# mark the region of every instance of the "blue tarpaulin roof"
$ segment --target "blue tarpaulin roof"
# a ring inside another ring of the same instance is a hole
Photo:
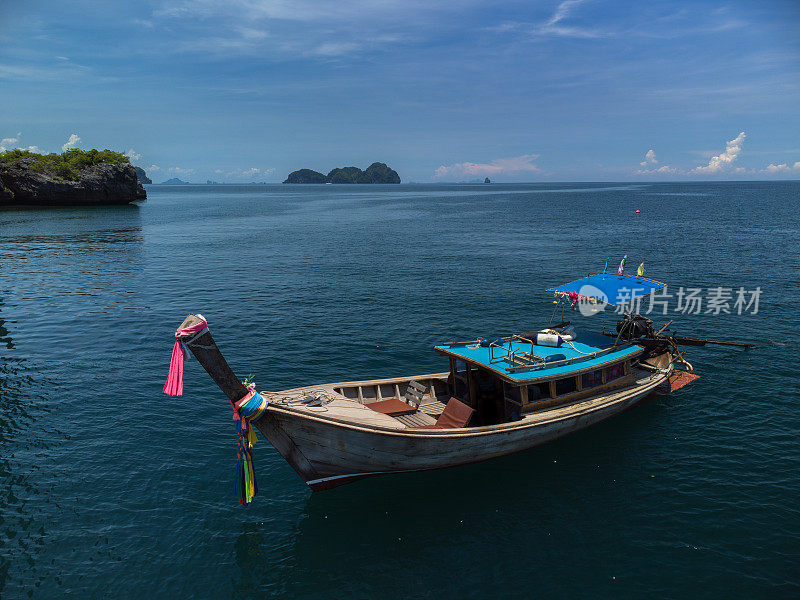
[[[548,289],[547,291],[566,294],[574,292],[580,295],[593,298],[614,306],[627,302],[637,297],[651,293],[651,291],[663,288],[666,284],[642,277],[606,273],[590,275],[584,278],[553,288]]]
[[[492,371],[506,379],[515,382],[552,377],[557,375],[568,376],[578,371],[584,371],[604,366],[637,355],[641,352],[641,347],[633,345],[622,345],[613,350],[615,340],[603,335],[580,330],[575,341],[556,347],[532,345],[530,341],[514,340],[502,340],[491,349],[478,343],[465,343],[437,346],[436,350],[443,354],[459,359]],[[552,365],[540,364],[518,370],[509,368],[511,364],[504,359],[512,351],[530,352],[543,359],[555,355],[561,355],[567,362],[560,360]]]

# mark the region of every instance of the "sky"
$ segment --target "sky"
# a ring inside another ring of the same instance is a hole
[[[800,179],[800,1],[606,0],[519,1],[443,0],[149,0],[125,3],[102,0],[0,0],[0,149],[17,147],[57,153],[72,147],[123,150],[157,182],[176,176],[186,181],[279,182],[293,169],[310,168],[326,173],[334,167],[387,162],[407,182],[453,182],[489,178],[498,182]]]

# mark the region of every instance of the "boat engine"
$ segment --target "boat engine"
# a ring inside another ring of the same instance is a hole
[[[653,327],[653,321],[639,314],[628,314],[622,320],[618,321],[616,328],[619,338],[623,340],[630,340],[640,338],[647,338],[654,339],[656,336]]]
[[[653,327],[653,321],[639,314],[628,314],[621,320],[616,325],[618,340],[629,341],[645,348],[645,352],[641,355],[641,360],[645,361],[650,358],[663,354],[669,350],[669,342],[667,338],[657,335]]]

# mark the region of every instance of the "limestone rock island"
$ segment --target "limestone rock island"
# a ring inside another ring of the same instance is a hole
[[[400,184],[401,180],[398,174],[384,163],[375,162],[363,171],[357,167],[350,167],[336,168],[330,171],[327,176],[322,173],[308,169],[301,169],[290,173],[283,183],[308,184],[324,184],[328,183],[345,184]]]
[[[0,153],[0,205],[48,205],[53,206],[125,204],[146,198],[146,192],[138,179],[136,170],[126,155],[109,150],[90,150],[70,149],[59,155],[54,153],[44,155],[24,150],[15,149]]]

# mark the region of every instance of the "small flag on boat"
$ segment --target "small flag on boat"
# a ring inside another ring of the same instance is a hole
[[[608,265],[610,258],[607,258],[603,271],[603,274],[607,273]]]
[[[640,277],[644,275],[644,262],[642,262],[639,266],[637,271],[637,275]]]
[[[627,258],[626,254],[621,261],[618,269],[618,273],[619,275],[623,275],[624,274],[625,262]]]

